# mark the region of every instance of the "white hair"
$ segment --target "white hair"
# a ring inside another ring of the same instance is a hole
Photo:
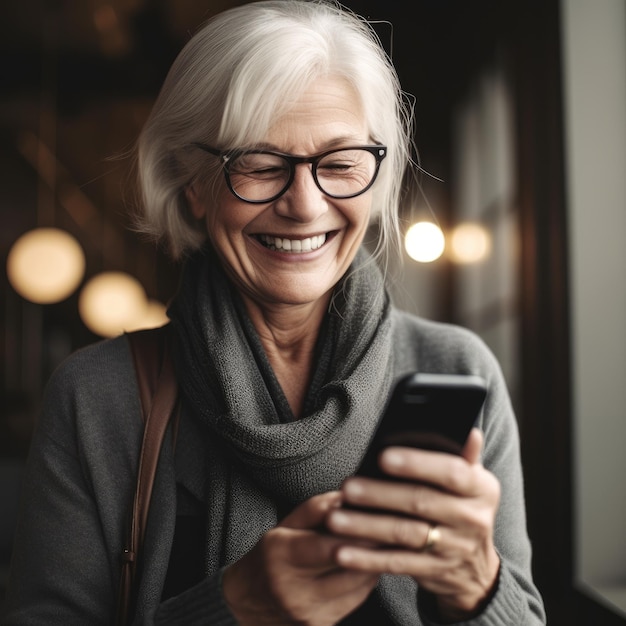
[[[200,247],[206,239],[206,227],[191,216],[184,190],[193,181],[214,182],[220,174],[220,161],[190,146],[195,142],[203,142],[224,150],[252,146],[262,141],[273,122],[285,111],[286,103],[295,101],[311,82],[320,77],[338,77],[348,81],[360,98],[371,140],[388,146],[388,153],[372,191],[372,216],[380,230],[375,256],[383,256],[400,243],[399,207],[404,173],[411,156],[412,111],[402,91],[396,72],[372,28],[364,19],[333,0],[261,0],[226,10],[206,22],[186,44],[172,65],[138,141],[137,161],[142,213],[137,221],[140,230],[165,243],[174,259]]]

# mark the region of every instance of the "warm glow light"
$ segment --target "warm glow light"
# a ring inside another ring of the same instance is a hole
[[[85,269],[85,257],[80,244],[67,232],[54,228],[38,228],[23,234],[13,245],[7,257],[7,275],[12,286],[21,296],[34,303],[47,304],[61,301],[68,297],[79,285],[83,277]]]
[[[451,247],[455,260],[461,263],[475,263],[487,257],[491,249],[491,238],[489,232],[481,225],[467,222],[459,225],[454,229],[451,238]]]
[[[112,337],[120,334],[125,331],[137,328],[138,320],[142,319],[146,311],[148,303],[145,291],[139,282],[129,275],[122,272],[104,272],[91,278],[81,292],[79,299],[79,313],[86,326],[94,333],[104,337]]]
[[[141,317],[136,320],[133,325],[129,325],[125,330],[129,331],[143,329],[159,327],[170,321],[167,315],[167,306],[155,300],[148,300],[143,313]]]
[[[407,252],[411,258],[419,262],[427,263],[435,260],[441,256],[445,247],[445,239],[443,233],[439,227],[433,223],[429,222],[418,222],[410,227],[407,232],[405,238],[405,247]]]

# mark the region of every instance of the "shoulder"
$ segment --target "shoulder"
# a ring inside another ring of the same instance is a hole
[[[474,373],[489,377],[489,373],[500,368],[493,354],[481,337],[471,330],[457,325],[429,320],[401,310],[392,309],[392,321],[394,348],[398,354],[400,363],[411,369],[417,367],[424,371],[444,371],[464,373]]]
[[[130,433],[141,428],[141,413],[136,376],[127,337],[120,336],[112,339],[107,339],[81,348],[65,359],[55,370],[47,383],[39,419],[39,430],[44,430],[48,435],[60,442],[72,432],[83,441],[90,441],[95,446],[120,432]]]
[[[80,348],[64,360],[53,373],[48,383],[48,393],[58,391],[75,396],[94,394],[101,396],[108,392],[126,385],[133,374],[133,363],[127,338],[123,335],[115,338],[103,340]]]

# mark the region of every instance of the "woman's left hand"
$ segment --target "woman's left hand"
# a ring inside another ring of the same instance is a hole
[[[474,428],[461,456],[432,452],[404,447],[387,448],[381,456],[380,466],[386,473],[404,480],[376,480],[358,477],[347,479],[342,488],[344,501],[354,506],[380,509],[380,513],[362,512],[346,508],[333,510],[327,517],[327,526],[333,533],[347,537],[370,540],[378,546],[370,549],[349,544],[339,548],[336,553],[337,563],[342,567],[368,572],[411,575],[420,586],[436,596],[440,617],[447,620],[462,620],[479,611],[496,585],[500,563],[493,541],[494,522],[500,498],[500,486],[496,477],[481,465],[480,456],[483,441],[481,432]],[[429,536],[435,542],[426,547]]]

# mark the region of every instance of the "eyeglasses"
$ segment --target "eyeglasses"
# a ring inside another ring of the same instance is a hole
[[[380,164],[387,154],[387,147],[382,145],[370,145],[330,150],[311,157],[296,156],[278,152],[259,150],[235,150],[223,152],[203,143],[194,143],[193,145],[220,158],[228,188],[238,198],[246,202],[256,204],[271,202],[277,199],[287,191],[294,179],[296,165],[310,162],[312,176],[317,187],[327,196],[337,199],[346,199],[355,197],[367,191],[373,184],[378,174]]]

